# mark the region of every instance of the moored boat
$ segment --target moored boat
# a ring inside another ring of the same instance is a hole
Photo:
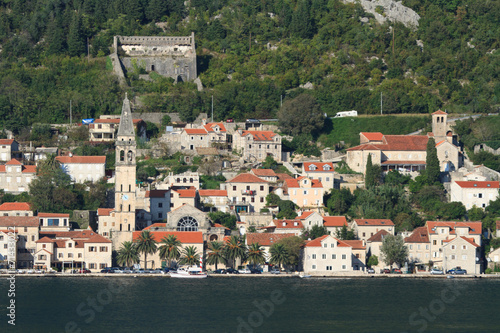
[[[176,272],[171,272],[169,273],[172,278],[206,278],[208,275],[202,271],[199,267],[193,266],[188,268],[183,267],[179,268]]]

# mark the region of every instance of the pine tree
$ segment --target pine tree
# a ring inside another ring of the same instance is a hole
[[[291,34],[297,37],[306,39],[307,38],[312,38],[314,34],[313,20],[311,19],[309,10],[310,6],[310,0],[301,0],[298,6],[292,17],[292,22],[291,20],[290,28]]]
[[[435,146],[435,141],[432,137],[428,140],[426,152],[427,153],[426,158],[426,171],[427,181],[428,185],[433,185],[434,183],[439,182],[440,170],[439,160],[437,154],[437,150]]]
[[[72,22],[70,28],[68,38],[68,50],[70,56],[80,56],[86,53],[86,40],[82,26],[81,18],[79,14],[74,14]]]
[[[47,51],[47,55],[55,55],[60,54],[65,52],[66,48],[66,42],[64,38],[64,31],[62,27],[62,22],[57,18],[53,18],[49,23],[46,30],[47,34],[46,37]]]

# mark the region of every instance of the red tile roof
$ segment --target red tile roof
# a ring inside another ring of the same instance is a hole
[[[296,218],[297,219],[302,220],[307,219],[310,215],[314,213],[315,212],[309,211],[303,211],[301,215]]]
[[[299,177],[295,179],[285,179],[286,186],[289,188],[301,188],[299,181],[303,179],[305,177]],[[320,181],[316,179],[312,179],[311,181],[312,183],[312,188],[321,188],[323,187],[321,182]]]
[[[0,216],[0,227],[38,227],[39,225],[39,218],[35,216],[36,217],[28,216]]]
[[[267,233],[247,233],[246,236],[246,241],[248,245],[255,243],[258,243],[262,246],[271,246],[276,243],[283,239],[296,236],[294,235],[296,234],[286,233],[281,234]]]
[[[150,231],[153,238],[157,243],[161,243],[161,241],[164,237],[168,237],[168,235],[172,235],[176,236],[179,241],[184,244],[203,244],[203,235],[201,231],[197,232],[177,231]],[[133,241],[137,240],[141,232],[142,231],[134,231],[133,234]]]
[[[36,173],[36,166],[34,165],[26,165],[25,167],[24,165],[22,172],[25,173]]]
[[[6,164],[5,162],[5,165],[22,165],[22,163],[15,159],[13,159],[9,160]]]
[[[69,214],[59,213],[38,213],[38,217],[64,217],[69,218]]]
[[[97,210],[98,216],[110,216],[112,211],[115,209],[113,208],[98,208],[98,212]]]
[[[219,131],[222,132],[226,132],[226,127],[225,129],[224,123],[220,122],[217,122],[213,123],[208,123],[203,127],[205,128],[207,132],[215,132],[214,127],[218,126],[220,127]]]
[[[180,198],[195,198],[196,196],[196,190],[186,189],[178,189],[180,190],[175,190],[179,195]]]
[[[206,135],[208,134],[206,130],[204,129],[191,129],[187,128],[185,129],[184,129],[187,134],[192,135]]]
[[[322,246],[321,242],[328,237],[332,237],[333,239],[337,241],[337,246],[340,247],[350,247],[352,246],[336,238],[329,235],[325,235],[310,241],[306,243],[305,247],[320,247]]]
[[[255,141],[273,141],[273,137],[277,135],[277,134],[271,131],[242,131],[242,138],[243,136],[252,135],[254,140]]]
[[[29,211],[31,210],[31,206],[29,203],[25,202],[6,202],[0,205],[0,211]]]
[[[84,240],[84,243],[112,243],[112,241],[96,233],[89,238],[90,239]]]
[[[293,177],[288,174],[284,173],[277,173],[278,179],[279,181],[283,181],[287,179],[293,179]]]
[[[226,181],[228,183],[267,183],[267,181],[260,178],[252,174],[248,173],[242,173],[233,178],[233,179]]]
[[[345,240],[341,241],[343,242],[350,246],[354,249],[358,249],[365,250],[366,248],[366,246],[364,245],[362,240]]]
[[[251,172],[255,175],[259,177],[277,177],[276,173],[271,169],[251,169]]]
[[[45,236],[49,237],[50,238],[66,238],[77,239],[82,240],[87,239],[96,234],[94,231],[90,230],[86,229],[88,230],[84,230],[62,231],[40,231],[39,233],[40,237]]]
[[[368,237],[367,242],[382,242],[383,238],[387,235],[389,235],[389,232],[385,231],[387,230],[382,229],[369,238]]]
[[[323,225],[326,227],[342,227],[345,225],[347,226],[348,224],[346,219],[345,216],[323,216]]]
[[[459,187],[464,188],[484,188],[482,189],[488,188],[492,188],[499,189],[500,187],[500,182],[498,181],[455,181],[455,182]]]
[[[0,145],[11,145],[14,141],[14,139],[0,139]]]
[[[164,198],[166,193],[167,193],[171,190],[149,190],[151,191],[146,191],[145,196],[147,198]]]
[[[46,236],[36,241],[35,243],[53,243],[54,241],[54,240]]]
[[[443,227],[450,227],[450,234],[455,234],[455,228],[460,227],[466,227],[470,229],[469,232],[470,234],[481,235],[482,231],[482,222],[464,222],[444,221],[427,221],[426,223],[427,229],[429,234],[435,234],[438,232],[432,228]]]
[[[56,160],[63,164],[105,164],[106,160],[106,156],[77,156],[73,155],[74,156],[58,156],[57,155]]]
[[[334,170],[333,163],[331,162],[306,162],[303,164],[305,172],[333,172]],[[326,166],[327,165],[331,168],[328,170],[324,170],[324,166]],[[315,171],[311,169],[311,165],[317,166],[316,167]]]
[[[420,227],[415,229],[410,236],[405,238],[404,241],[406,243],[429,243],[429,238],[427,230],[428,229],[424,226],[425,227]]]
[[[347,149],[348,151],[363,150],[372,150],[395,151],[420,151],[425,152],[427,144],[428,138],[427,136],[419,135],[384,135],[383,139],[381,144],[368,143]]]
[[[354,222],[359,226],[394,226],[394,224],[391,220],[387,219],[355,219]]]
[[[206,190],[199,190],[199,195],[203,197],[204,196],[211,197],[216,196],[227,197],[227,190],[213,190],[210,189]]]
[[[143,229],[144,230],[155,230],[155,228],[166,228],[167,224],[168,223],[154,223],[149,226]]]
[[[447,115],[447,113],[439,109],[439,110],[431,114],[434,115]]]
[[[360,134],[364,136],[368,141],[382,141],[383,137],[383,134],[379,132],[361,132]]]
[[[479,245],[475,243],[474,239],[472,238],[468,238],[463,236],[459,236],[451,239],[446,239],[442,242],[449,243],[455,240],[460,238],[464,240],[470,244],[476,247],[479,247]]]
[[[276,228],[283,229],[302,229],[303,227],[303,225],[301,221],[297,219],[293,220],[288,220],[282,219],[284,220],[273,220],[274,225],[275,223]]]
[[[213,227],[218,228],[223,228],[227,230],[229,230],[231,229],[224,226],[223,225],[218,223],[214,223]]]

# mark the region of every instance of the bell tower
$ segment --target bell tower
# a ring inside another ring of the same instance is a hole
[[[131,111],[130,102],[126,95],[123,103],[118,131],[116,141],[115,180],[115,231],[135,231],[135,214],[136,192],[136,148],[135,133]]]
[[[437,143],[447,138],[447,113],[440,110],[437,111],[433,113],[432,114],[432,130],[436,143]]]

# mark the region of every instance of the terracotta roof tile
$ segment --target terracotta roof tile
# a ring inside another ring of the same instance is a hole
[[[302,220],[307,219],[310,215],[314,213],[315,212],[309,211],[303,211],[301,215],[296,218],[297,219]]]
[[[215,223],[214,222],[213,227],[218,228],[223,228],[227,230],[231,230],[230,229],[221,224],[217,223]]]
[[[384,135],[383,139],[381,144],[368,143],[347,149],[348,151],[363,150],[361,151],[367,150],[400,151],[424,151],[425,153],[428,139],[428,136],[420,135]]]
[[[77,156],[73,155],[74,156],[58,156],[57,155],[56,160],[63,164],[105,164],[106,162],[106,156]]]
[[[39,225],[39,218],[35,216],[36,217],[28,216],[0,216],[0,227],[7,227],[11,226],[16,227],[38,227]]]
[[[302,221],[301,221],[297,219],[290,219],[288,220],[284,219],[282,220],[273,220],[273,222],[278,229],[302,229],[303,227]]]
[[[35,243],[53,243],[54,241],[54,240],[46,236],[36,241]]]
[[[342,227],[345,225],[347,226],[348,224],[346,219],[345,216],[323,216],[323,225],[326,227]]]
[[[293,177],[288,174],[284,173],[277,173],[278,179],[279,181],[283,181],[287,179],[293,179]]]
[[[406,243],[429,243],[429,238],[427,230],[428,229],[424,226],[425,227],[420,227],[415,229],[410,236],[405,238],[404,241]]]
[[[171,190],[149,190],[151,191],[146,191],[145,196],[147,198],[164,198],[166,193],[167,193]]]
[[[447,115],[447,113],[439,109],[439,110],[431,114],[434,115]]]
[[[360,134],[364,136],[368,141],[382,141],[383,135],[382,133],[378,132],[361,132]]]
[[[167,224],[168,223],[157,222],[159,223],[154,223],[147,227],[142,230],[155,230],[157,228],[166,228]]]
[[[251,172],[255,175],[259,177],[277,177],[276,173],[271,169],[251,169]]]
[[[149,231],[152,235],[154,240],[159,244],[163,238],[169,236],[167,235],[172,235],[176,236],[179,241],[184,244],[203,244],[203,236],[202,232],[172,231]],[[141,232],[142,231],[134,231],[133,234],[133,241],[137,240]]]
[[[5,165],[22,165],[22,163],[15,159],[13,159],[9,160],[6,164],[5,162]]]
[[[0,139],[0,145],[11,145],[14,141],[14,139]]]
[[[254,140],[255,141],[273,141],[273,137],[277,135],[277,134],[271,131],[242,131],[242,138],[243,136],[252,135]]]
[[[201,129],[185,128],[185,132],[190,135],[208,135],[207,131],[205,129]]]
[[[36,173],[36,166],[34,165],[26,165],[25,167],[24,165],[22,172],[25,173]]]
[[[196,196],[196,190],[186,189],[178,189],[180,190],[175,190],[179,195],[180,198],[195,198]]]
[[[369,238],[368,237],[367,242],[382,242],[383,238],[388,235],[389,235],[389,232],[385,231],[387,230],[382,229]]]
[[[233,178],[233,179],[226,181],[228,183],[267,183],[267,181],[260,178],[252,174],[248,173],[242,173]]]
[[[38,213],[38,217],[64,217],[69,218],[69,214],[59,213]]]
[[[292,179],[285,179],[286,186],[289,188],[302,188],[299,183],[300,180],[304,178],[305,177],[298,177],[300,178]],[[316,179],[313,179],[311,180],[312,184],[312,188],[321,188],[323,187],[321,182],[320,181]]]
[[[225,129],[224,123],[220,122],[215,122],[213,123],[208,123],[203,127],[205,128],[207,132],[215,132],[214,128],[217,126],[219,126],[219,132],[226,132],[226,127]]]
[[[6,202],[0,205],[0,211],[29,211],[31,210],[31,206],[29,203],[25,202]]]
[[[329,235],[325,235],[310,241],[306,243],[305,247],[319,247],[323,246],[321,244],[322,241],[329,237],[333,238],[337,243],[337,246],[340,247],[350,247],[352,246],[348,244],[343,241]]]
[[[203,196],[211,197],[216,196],[227,197],[227,190],[214,190],[208,189],[206,190],[200,190],[198,191],[200,196],[205,197]]]
[[[426,223],[427,229],[429,234],[437,234],[437,230],[434,228],[441,227],[450,227],[450,234],[455,234],[455,228],[460,227],[466,227],[470,229],[469,232],[470,234],[481,235],[482,231],[482,222],[464,222],[444,221],[427,221]]]
[[[364,245],[362,240],[343,240],[342,242],[346,244],[351,246],[354,249],[358,249],[365,250],[366,248],[366,246]]]
[[[455,181],[455,182],[459,187],[464,188],[480,188],[484,189],[491,188],[499,189],[500,187],[500,182],[498,181]]]
[[[259,243],[262,246],[271,246],[276,243],[283,239],[296,236],[294,235],[296,234],[288,233],[279,234],[269,233],[247,233],[246,236],[246,241],[248,245],[255,243]]]
[[[333,172],[334,170],[333,163],[331,162],[306,162],[303,164],[305,172]],[[328,166],[330,168],[327,170],[325,170],[324,166]],[[310,167],[314,165],[316,167],[314,170]]]
[[[354,223],[355,221],[359,228],[359,226],[394,226],[394,224],[391,220],[387,219],[356,219],[355,218]]]
[[[114,208],[98,208],[98,210],[97,212],[98,216],[110,216],[112,211],[114,211]]]

